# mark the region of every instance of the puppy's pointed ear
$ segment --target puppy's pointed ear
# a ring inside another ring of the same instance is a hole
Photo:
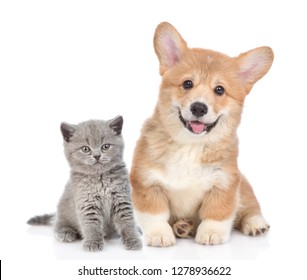
[[[274,56],[272,49],[269,47],[260,47],[241,54],[237,57],[237,61],[239,68],[239,77],[245,84],[248,90],[248,91],[252,88],[253,84],[263,77],[269,70],[272,64]]]
[[[74,134],[76,130],[76,126],[74,125],[63,122],[62,124],[61,122],[61,132],[63,137],[66,142],[69,142],[71,138]]]
[[[181,36],[177,30],[170,24],[166,22],[162,22],[157,26],[154,37],[154,47],[160,63],[160,73],[162,76],[164,72],[175,64],[181,59],[183,54],[185,53],[188,48],[186,43]]]
[[[121,116],[117,116],[117,117],[113,119],[109,122],[109,126],[115,133],[117,135],[121,134],[123,125],[123,117]]]

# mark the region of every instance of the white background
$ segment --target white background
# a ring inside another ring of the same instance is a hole
[[[203,0],[167,1],[76,1],[4,1],[0,2],[0,142],[1,151],[0,204],[1,209],[0,256],[3,263],[4,279],[84,279],[77,276],[77,268],[101,266],[107,267],[132,265],[160,267],[186,265],[227,265],[233,267],[233,279],[268,277],[277,278],[283,276],[302,279],[305,272],[307,223],[306,190],[307,159],[306,140],[306,71],[307,55],[306,30],[307,22],[304,1],[207,1]],[[258,46],[267,45],[274,49],[275,60],[269,73],[256,84],[246,101],[241,125],[238,132],[240,140],[240,168],[250,180],[261,203],[264,215],[271,225],[270,233],[264,237],[250,238],[234,232],[228,244],[216,246],[201,246],[190,240],[178,240],[178,244],[171,248],[145,248],[138,252],[125,251],[119,240],[112,240],[100,253],[84,253],[80,242],[62,244],[55,241],[51,227],[30,227],[25,222],[33,215],[53,212],[69,175],[69,170],[63,154],[62,140],[59,128],[61,121],[76,123],[92,118],[108,119],[120,114],[124,117],[125,156],[126,164],[130,167],[134,147],[144,120],[151,115],[156,102],[159,86],[158,62],[153,49],[152,40],[155,28],[161,21],[168,21],[176,27],[191,47],[202,47],[216,50],[233,56]]]

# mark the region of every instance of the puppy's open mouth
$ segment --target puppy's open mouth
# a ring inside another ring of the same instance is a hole
[[[183,118],[182,114],[181,116],[181,112],[179,109],[179,118],[183,125],[194,134],[200,134],[204,132],[209,132],[215,127],[218,122],[220,118],[220,116],[217,118],[215,122],[211,123],[205,123],[198,121],[189,121]]]

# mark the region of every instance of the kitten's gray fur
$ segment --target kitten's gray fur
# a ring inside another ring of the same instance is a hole
[[[141,248],[142,244],[134,218],[130,195],[130,188],[128,172],[123,161],[124,142],[121,133],[124,119],[120,116],[108,121],[91,120],[75,125],[61,123],[61,130],[64,140],[64,146],[65,154],[71,168],[71,175],[58,205],[55,224],[55,234],[57,239],[64,242],[70,242],[78,238],[84,238],[84,250],[91,251],[102,250],[106,239],[118,234],[126,249],[136,250]],[[27,222],[30,224],[49,224],[53,215],[35,216]]]

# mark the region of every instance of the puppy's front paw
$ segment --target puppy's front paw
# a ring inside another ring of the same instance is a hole
[[[246,235],[254,236],[261,235],[268,231],[270,227],[268,223],[266,221],[261,215],[256,215],[258,216],[253,216],[246,219],[243,224],[242,227],[242,232]]]
[[[231,221],[228,220],[224,221],[207,220],[203,220],[199,226],[198,227],[195,239],[196,242],[200,244],[208,245],[212,245],[221,244],[227,242],[230,236],[231,228]]]
[[[104,240],[85,240],[83,246],[85,251],[93,252],[97,251],[101,251],[103,249],[104,245]]]
[[[149,233],[145,234],[145,239],[146,243],[148,246],[161,247],[166,247],[170,246],[175,245],[176,241],[176,239],[173,233],[172,229],[168,223],[164,223],[166,224],[161,224],[155,228],[156,229],[150,231]]]

